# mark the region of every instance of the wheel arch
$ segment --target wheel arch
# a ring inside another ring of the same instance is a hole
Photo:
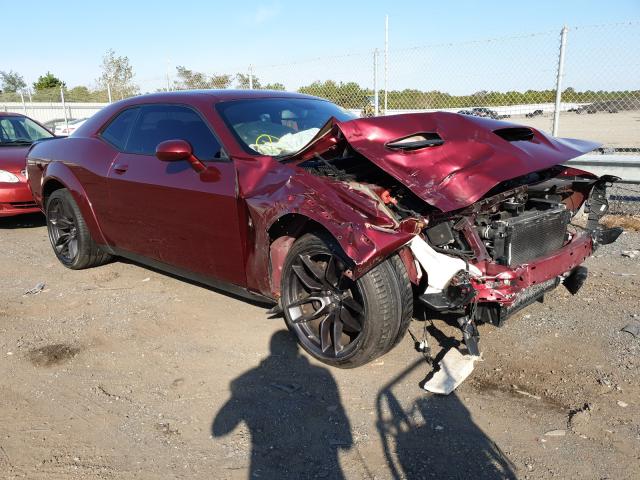
[[[86,194],[86,193],[80,182],[67,166],[59,162],[53,162],[47,169],[42,185],[42,203],[43,209],[46,214],[46,206],[48,197],[58,189],[65,188],[69,190],[79,207],[91,235],[95,242],[102,245],[108,245],[100,227],[92,205]]]
[[[309,233],[328,235],[338,242],[338,239],[332,234],[330,230],[319,222],[306,215],[297,213],[286,213],[275,220],[268,229],[269,247],[269,273],[271,290],[275,297],[279,299],[282,273],[283,266],[288,253],[295,241],[302,236]]]

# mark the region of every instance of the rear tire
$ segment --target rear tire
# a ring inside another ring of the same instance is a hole
[[[93,240],[78,206],[68,189],[63,188],[55,191],[47,198],[45,211],[47,219],[47,228],[52,247],[58,259],[65,267],[76,270],[102,265],[110,261],[112,256],[100,248]]]
[[[412,316],[413,298],[409,280],[401,260],[394,256],[377,265],[354,282],[341,274],[347,267],[348,261],[336,241],[328,235],[305,234],[294,243],[285,261],[283,270],[281,290],[285,322],[303,348],[313,357],[326,364],[341,368],[351,368],[363,365],[388,352],[404,335]]]

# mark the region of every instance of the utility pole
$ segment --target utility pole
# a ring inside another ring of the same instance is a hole
[[[378,49],[375,49],[373,56],[373,78],[374,100],[374,114],[376,117],[379,113],[379,95],[377,83],[377,73],[378,65],[377,67],[378,55]]]
[[[170,59],[171,58],[167,57],[167,68],[166,72],[167,92],[171,91],[170,78]]]
[[[26,115],[27,113],[26,106],[24,98],[23,90],[21,88],[20,93],[20,95],[23,108],[24,114]]]
[[[561,29],[560,47],[557,72],[555,104],[553,121],[552,132],[552,136],[558,136],[559,120],[561,104],[561,94],[562,82],[564,74],[564,65],[566,42],[568,29],[566,25]]]
[[[252,90],[253,88],[253,69],[252,65],[249,65],[249,71],[248,69],[249,77],[249,89]]]
[[[64,94],[64,90],[62,84],[60,87],[60,93],[63,110],[65,122],[65,127],[68,132],[68,119],[65,101]]]
[[[385,27],[384,60],[384,115],[387,115],[388,103],[388,58],[389,54],[388,45],[388,24],[389,16],[385,14]]]

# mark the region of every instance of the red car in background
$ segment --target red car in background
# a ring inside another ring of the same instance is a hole
[[[327,100],[283,92],[222,90],[162,93],[132,98],[107,106],[81,126],[71,137],[35,144],[28,156],[29,185],[46,214],[49,237],[56,256],[67,268],[80,269],[104,264],[115,254],[242,295],[274,302],[303,348],[320,361],[343,368],[359,366],[389,351],[405,335],[415,306],[456,315],[469,352],[478,355],[477,323],[502,324],[503,320],[562,283],[572,294],[578,291],[588,274],[582,263],[599,245],[614,242],[622,230],[601,228],[598,221],[607,210],[606,186],[617,178],[597,176],[562,165],[566,161],[596,148],[597,144],[580,140],[553,138],[535,129],[491,119],[443,112],[408,114],[359,119]],[[590,216],[584,229],[573,225],[571,221],[584,204]]]
[[[12,216],[21,214],[39,212],[40,208],[34,201],[32,194],[28,186],[25,173],[27,153],[33,142],[54,137],[52,133],[37,122],[21,114],[0,112],[0,217]]]

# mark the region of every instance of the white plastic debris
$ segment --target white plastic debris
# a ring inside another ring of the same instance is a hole
[[[427,273],[428,285],[425,293],[430,293],[441,292],[449,282],[457,273],[468,269],[472,276],[481,276],[482,272],[476,267],[471,265],[459,258],[454,257],[436,252],[430,245],[419,236],[415,236],[408,244],[415,258]]]
[[[439,363],[440,368],[429,381],[425,382],[424,389],[430,392],[440,394],[447,395],[454,391],[473,371],[475,362],[481,359],[478,356],[464,355],[456,348],[451,348],[445,355]]]
[[[32,288],[23,293],[25,294],[23,295],[36,295],[43,291],[45,287],[45,283],[44,282],[40,282],[37,284]]]

